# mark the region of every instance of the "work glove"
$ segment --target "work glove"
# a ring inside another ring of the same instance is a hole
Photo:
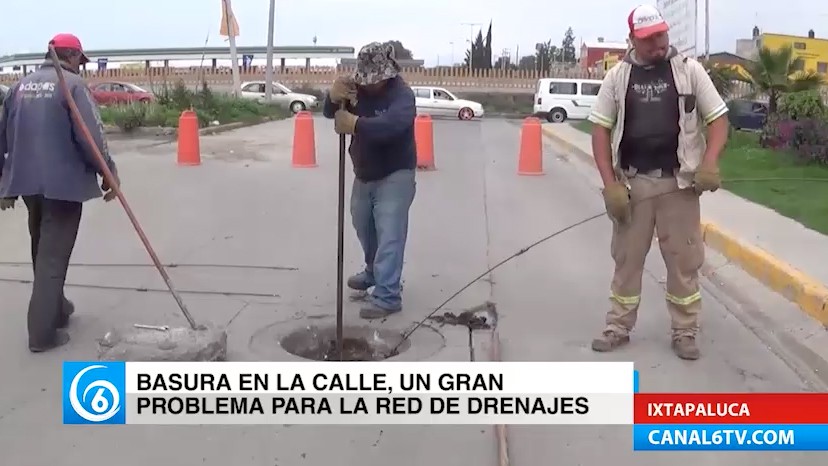
[[[705,191],[715,192],[721,185],[721,179],[717,168],[700,167],[695,174],[694,179],[693,187],[697,194],[701,195]]]
[[[3,211],[7,209],[14,209],[16,200],[16,198],[0,198],[0,211]]]
[[[116,198],[117,196],[114,189],[106,182],[106,179],[104,179],[101,184],[101,190],[105,192],[103,199],[105,202],[109,202]],[[115,180],[116,185],[120,188],[120,180],[118,176],[113,173]]]
[[[602,192],[607,212],[610,217],[621,223],[626,223],[630,220],[631,216],[630,198],[628,189],[623,183],[616,181],[606,186]]]
[[[357,116],[345,110],[339,110],[335,112],[334,124],[336,133],[341,134],[347,134],[354,135],[356,125],[358,118]]]
[[[344,101],[350,102],[354,106],[356,102],[356,85],[352,77],[347,76],[343,76],[336,79],[329,91],[329,97],[331,101],[338,104]]]

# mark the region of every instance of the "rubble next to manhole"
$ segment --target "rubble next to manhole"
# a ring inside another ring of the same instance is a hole
[[[441,315],[430,316],[428,320],[444,325],[466,326],[471,330],[476,330],[491,329],[496,324],[497,314],[496,307],[494,303],[488,301],[480,305],[475,306],[464,311],[457,315],[451,312],[446,312]]]

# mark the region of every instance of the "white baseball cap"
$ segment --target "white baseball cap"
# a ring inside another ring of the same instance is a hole
[[[631,33],[635,38],[642,39],[649,37],[654,34],[669,31],[669,25],[663,17],[659,10],[655,7],[650,5],[641,5],[632,10],[628,18],[628,23]]]

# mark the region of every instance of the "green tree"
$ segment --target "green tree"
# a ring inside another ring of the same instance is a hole
[[[514,70],[518,68],[512,62],[511,57],[507,56],[501,56],[494,62],[493,68],[497,69]]]
[[[483,68],[490,69],[492,66],[492,22],[490,19],[490,23],[486,37],[484,48],[485,52],[485,56],[483,64]]]
[[[744,81],[744,78],[737,72],[730,67],[717,65],[708,61],[702,61],[702,64],[710,77],[717,91],[723,99],[727,99],[732,96],[736,81]]]
[[[390,40],[383,42],[383,45],[393,45],[395,52],[395,57],[400,60],[413,60],[413,55],[411,51],[403,46],[401,42],[397,40]]]
[[[521,70],[537,70],[536,59],[536,55],[527,55],[520,58],[517,67]]]
[[[576,57],[575,38],[573,29],[569,27],[566,32],[562,42],[561,48],[559,54],[560,61],[566,63],[576,63]]]
[[[551,45],[551,40],[546,41],[548,42],[536,44],[536,51],[534,63],[538,71],[542,72],[549,71],[552,63],[558,53],[557,47]]]
[[[787,46],[776,50],[771,50],[766,47],[759,48],[757,60],[747,65],[747,71],[750,77],[749,81],[754,92],[767,94],[769,101],[768,114],[777,114],[778,102],[780,96],[786,93],[807,90],[818,89],[823,83],[823,78],[814,71],[802,71],[803,63],[800,59],[794,58],[791,46]]]
[[[482,69],[491,68],[491,61],[489,60],[486,66],[487,58],[486,49],[481,29],[475,41],[471,44],[471,48],[467,49],[464,61],[465,66],[468,67],[471,59],[471,68],[477,70]]]

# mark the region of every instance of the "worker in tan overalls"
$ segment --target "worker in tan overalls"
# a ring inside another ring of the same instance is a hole
[[[679,54],[669,43],[668,25],[654,6],[642,5],[633,10],[628,19],[632,48],[621,61],[606,74],[589,120],[594,123],[592,141],[594,157],[604,185],[603,194],[608,213],[613,221],[611,252],[615,265],[611,288],[611,308],[606,317],[606,329],[591,343],[594,351],[610,351],[627,342],[637,319],[645,260],[656,233],[667,271],[666,300],[672,323],[672,349],[682,359],[697,359],[699,355],[696,339],[701,301],[698,274],[704,260],[704,246],[701,232],[699,195],[705,191],[715,191],[720,186],[718,159],[727,139],[727,108],[702,65],[695,60]],[[707,124],[707,141],[703,131]]]

